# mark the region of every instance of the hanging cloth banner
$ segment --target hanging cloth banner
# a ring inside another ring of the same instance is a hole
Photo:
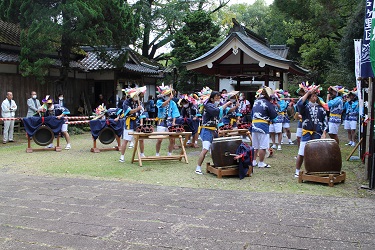
[[[359,103],[359,116],[360,118],[363,114],[363,103],[361,85],[361,81],[357,79],[361,76],[361,52],[362,40],[360,39],[358,40],[354,40],[355,60],[355,75],[356,81],[357,95]]]
[[[364,35],[362,43],[361,62],[361,77],[363,78],[374,77],[374,75],[371,67],[370,52],[370,46],[371,34],[372,22],[373,4],[374,0],[366,0],[366,5],[364,25]]]

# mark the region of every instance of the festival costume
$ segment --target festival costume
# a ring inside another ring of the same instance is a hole
[[[302,156],[304,155],[304,149],[307,141],[314,139],[320,139],[323,133],[327,126],[326,121],[326,112],[322,106],[317,103],[303,102],[301,98],[297,104],[299,111],[302,116],[302,133],[301,142],[298,154]]]
[[[203,143],[203,148],[209,151],[214,138],[218,137],[217,130],[218,122],[222,117],[224,113],[223,114],[223,109],[222,107],[218,107],[214,104],[210,102],[207,102],[204,106],[203,120],[200,132],[200,137]]]
[[[181,113],[182,123],[186,123],[189,127],[192,133],[193,138],[194,136],[198,131],[200,120],[199,122],[199,117],[201,117],[201,115],[198,111],[198,110],[197,106],[191,103],[187,104],[190,106],[186,107],[182,107],[181,109]],[[176,123],[178,123],[177,120]]]
[[[132,141],[133,137],[133,135],[129,135],[129,132],[134,132],[134,131],[139,123],[141,118],[145,118],[141,115],[141,112],[139,111],[132,113],[130,113],[131,110],[139,108],[138,107],[138,101],[134,101],[133,98],[128,98],[123,102],[123,106],[122,108],[124,115],[125,120],[123,133],[122,138],[123,140]]]
[[[242,115],[239,111],[239,110],[237,107],[234,111],[230,112],[228,111],[236,105],[233,103],[232,102],[231,107],[227,107],[224,111],[223,109],[223,115],[220,120],[220,122],[218,125],[219,128],[224,125],[230,125],[230,127],[235,128],[237,127],[237,121],[238,117],[241,117]]]
[[[177,106],[176,102],[172,100],[170,100],[166,106],[162,106],[165,101],[162,97],[157,100],[156,106],[158,109],[158,113],[157,118],[158,122],[157,131],[160,132],[168,132],[168,127],[172,126],[173,119],[176,118],[180,117],[180,113]]]
[[[269,124],[271,120],[275,119],[278,115],[273,104],[269,101],[263,97],[261,97],[255,101],[252,110],[251,114],[252,120],[252,125],[251,129],[253,140],[253,147],[256,149],[267,149],[269,146]]]

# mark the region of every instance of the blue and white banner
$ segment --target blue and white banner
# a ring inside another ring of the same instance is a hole
[[[362,41],[360,40],[354,40],[355,59],[355,71],[356,85],[359,103],[359,108],[360,106],[359,112],[360,117],[362,116],[363,110],[363,101],[362,97],[361,80],[358,80],[358,79],[361,75],[361,49]]]
[[[373,10],[374,0],[366,0],[366,8],[364,26],[364,35],[362,43],[361,60],[361,77],[364,78],[370,77],[374,77],[374,75],[371,67],[370,54],[370,44],[371,36],[372,16]]]

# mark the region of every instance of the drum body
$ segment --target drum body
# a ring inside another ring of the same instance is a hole
[[[36,144],[42,146],[46,146],[52,143],[54,138],[54,134],[51,128],[48,127],[43,125],[38,128],[33,136],[33,139]]]
[[[305,146],[304,157],[304,161],[305,169],[307,174],[340,174],[341,172],[342,162],[341,153],[338,143],[333,139],[315,139],[307,142]]]
[[[98,137],[100,142],[103,144],[108,144],[112,143],[115,139],[115,131],[110,127],[104,127],[100,132]]]
[[[211,147],[211,154],[213,162],[214,167],[220,167],[227,166],[238,165],[237,161],[233,159],[235,157],[228,154],[235,154],[237,149],[241,144],[242,140],[240,136],[235,136],[237,137],[225,137],[217,138],[213,139],[213,141]]]

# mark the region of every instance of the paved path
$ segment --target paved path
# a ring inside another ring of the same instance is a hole
[[[0,172],[0,249],[153,249],[317,249],[375,249],[375,199],[370,199],[325,197],[236,191],[210,190],[131,184],[123,182],[19,175]]]

